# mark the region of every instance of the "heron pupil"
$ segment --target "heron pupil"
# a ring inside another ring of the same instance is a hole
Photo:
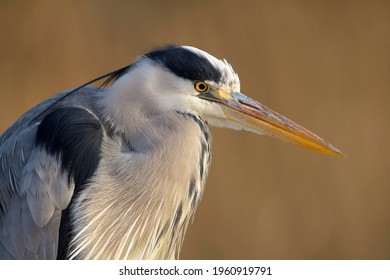
[[[195,85],[195,89],[199,92],[204,92],[208,90],[208,85],[206,83],[202,82],[196,82]]]

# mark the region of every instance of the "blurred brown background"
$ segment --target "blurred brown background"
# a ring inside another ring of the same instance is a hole
[[[226,58],[240,75],[243,92],[319,134],[346,153],[348,158],[338,158],[315,153],[276,140],[247,133],[213,128],[213,162],[204,198],[186,237],[181,259],[390,259],[390,162],[389,158],[390,112],[390,1],[120,1],[1,1],[0,5],[1,38],[0,43],[0,131],[2,132],[24,112],[37,103],[58,92],[78,85],[130,63],[139,55],[157,46],[172,43],[197,46],[220,58]]]

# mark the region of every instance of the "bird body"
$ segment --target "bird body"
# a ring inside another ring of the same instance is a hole
[[[71,204],[74,214],[62,215],[62,219],[74,220],[74,231],[78,233],[73,244],[75,258],[150,258],[170,259],[175,257],[181,243],[186,226],[201,197],[209,162],[210,136],[207,125],[197,116],[181,113],[172,113],[150,120],[149,127],[153,132],[144,136],[141,132],[134,134],[133,140],[130,144],[120,131],[114,131],[105,120],[97,105],[105,93],[103,89],[87,87],[76,95],[72,95],[63,100],[46,113],[45,122],[38,120],[47,133],[71,142],[78,140],[80,147],[77,154],[92,154],[72,163],[73,175],[79,178],[77,184],[80,189],[87,174],[78,174],[83,169],[93,155],[101,154],[97,175],[91,176],[89,184],[80,195],[76,196]],[[75,189],[73,178],[69,185],[68,176],[61,169],[61,161],[41,147],[34,144],[34,137],[37,133],[38,124],[23,129],[17,126],[11,127],[16,131],[20,130],[20,134],[6,133],[10,135],[2,144],[6,151],[2,153],[2,170],[9,169],[8,173],[2,172],[2,182],[10,182],[7,187],[2,186],[1,192],[7,212],[2,214],[2,241],[0,245],[0,255],[19,251],[18,246],[28,246],[29,242],[36,242],[39,240],[9,239],[15,238],[14,232],[7,233],[16,218],[20,220],[18,231],[21,235],[28,236],[35,231],[41,237],[45,247],[47,242],[57,243],[61,212],[69,207],[72,195],[80,190]],[[78,139],[80,133],[74,126],[83,125],[82,131],[93,121],[100,126],[92,139]],[[8,258],[39,258],[38,251],[45,248],[34,248],[36,252],[24,248],[25,255],[8,255]],[[59,113],[69,114],[67,120],[62,116],[62,124],[51,127],[50,118],[58,118]],[[27,209],[20,211],[16,217],[11,210],[13,206]],[[13,166],[9,164],[15,156],[20,160],[19,166]],[[104,251],[112,247],[121,248],[113,254]],[[38,209],[30,202],[30,197],[39,204]],[[55,258],[56,249],[51,247],[51,257]],[[49,237],[41,231],[51,231],[55,229]],[[16,190],[9,199],[5,195],[6,191],[10,193]],[[125,239],[112,238],[113,232]],[[149,161],[158,163],[152,170]],[[23,156],[15,155],[13,151],[24,153]],[[128,226],[127,221],[133,221],[132,227]],[[124,197],[121,201],[115,200],[118,196]],[[88,153],[80,149],[91,149]],[[155,240],[147,245],[147,240]],[[70,153],[64,149],[61,153]],[[84,120],[79,120],[84,113]],[[164,248],[156,251],[155,247]],[[202,163],[202,174],[199,167]],[[47,139],[49,135],[41,135]],[[177,153],[169,153],[176,149]],[[169,187],[170,193],[165,191]]]
[[[104,76],[112,85],[106,88],[98,88],[85,85],[59,94],[34,107],[20,118],[0,137],[0,259],[173,259],[178,256],[187,226],[197,207],[202,196],[211,157],[211,139],[208,124],[263,133],[300,144],[315,150],[336,154],[342,153],[320,138],[273,111],[239,93],[240,87],[238,77],[226,61],[219,60],[200,50],[190,47],[169,46],[149,53],[128,66]]]

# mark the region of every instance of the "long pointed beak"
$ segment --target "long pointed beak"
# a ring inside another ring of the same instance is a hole
[[[213,90],[199,97],[222,104],[221,107],[227,119],[238,123],[245,129],[258,133],[274,137],[284,141],[296,144],[302,147],[326,154],[341,156],[345,156],[341,151],[315,134],[280,114],[239,92],[228,93],[220,89]]]

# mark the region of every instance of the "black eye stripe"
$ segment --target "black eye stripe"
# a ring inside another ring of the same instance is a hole
[[[167,46],[167,47],[153,51],[145,55],[147,57],[155,61],[160,63],[168,69],[173,73],[178,76],[192,81],[205,81],[203,80],[213,81],[218,84],[222,78],[222,74],[221,70],[216,67],[211,63],[209,59],[200,54],[188,49],[178,46]]]

